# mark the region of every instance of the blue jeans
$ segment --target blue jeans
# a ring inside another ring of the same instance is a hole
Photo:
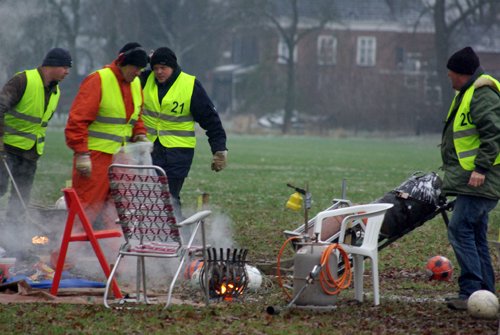
[[[473,292],[483,289],[495,293],[495,283],[494,272],[488,246],[487,238],[488,222],[488,214],[497,204],[498,200],[493,200],[481,197],[462,195],[457,195],[452,217],[448,226],[448,238],[454,250],[459,265],[461,270],[458,280],[459,288],[459,296],[464,299],[469,297]]]

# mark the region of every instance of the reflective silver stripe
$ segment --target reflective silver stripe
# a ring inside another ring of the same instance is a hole
[[[97,123],[98,122],[109,124],[115,124],[122,125],[127,123],[125,119],[123,118],[117,118],[109,117],[97,116],[96,119]]]
[[[150,110],[144,109],[143,111],[143,115],[151,116],[152,117],[156,117],[158,113],[159,114],[160,113],[156,112]]]
[[[45,139],[45,137],[40,137],[37,142],[40,144],[40,143],[44,143]]]
[[[161,114],[160,114],[159,118],[166,121],[175,122],[189,122],[193,121],[193,117],[191,116],[180,116],[178,117]]]
[[[38,117],[30,116],[19,112],[15,110],[11,110],[10,113],[10,114],[16,118],[24,120],[32,123],[39,124],[41,123],[42,119]]]
[[[473,150],[464,151],[459,153],[459,158],[465,158],[477,155],[478,149],[471,149]]]
[[[187,116],[177,116],[167,115],[152,111],[148,110],[144,110],[142,114],[163,120],[173,122],[189,122],[193,121],[193,117],[191,115]]]
[[[15,135],[27,138],[33,141],[36,141],[36,135],[29,133],[20,131],[15,129],[8,126],[4,126],[4,129],[5,133],[8,133],[12,135]]]
[[[41,127],[47,127],[48,126],[48,122],[45,121],[41,123]]]
[[[147,129],[147,133],[152,135],[156,135],[157,132],[156,129],[148,127],[146,127]]]
[[[163,130],[165,131],[160,131],[159,134],[161,136],[169,136],[188,137],[194,137],[196,132],[192,131],[173,130]]]
[[[123,137],[115,135],[89,130],[88,133],[88,135],[93,137],[102,139],[109,140],[115,142],[122,143],[124,139]],[[124,141],[128,141],[130,137],[126,137]]]
[[[470,136],[477,135],[478,133],[477,129],[476,128],[473,128],[464,130],[456,131],[453,134],[454,139],[457,139]]]

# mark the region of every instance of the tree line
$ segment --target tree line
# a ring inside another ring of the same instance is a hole
[[[89,73],[109,63],[115,58],[120,47],[129,41],[138,41],[148,50],[167,45],[176,52],[181,67],[209,84],[212,71],[215,67],[234,62],[232,47],[237,32],[252,29],[260,31],[264,34],[273,34],[285,42],[288,53],[284,58],[284,75],[281,81],[264,80],[274,68],[269,66],[275,59],[260,58],[254,74],[253,85],[242,92],[253,105],[252,112],[265,113],[269,111],[262,94],[275,94],[276,105],[284,110],[283,134],[290,132],[293,113],[301,99],[301,92],[297,88],[297,66],[293,59],[294,49],[303,38],[331,23],[343,24],[338,6],[359,5],[369,2],[375,2],[391,11],[419,10],[414,25],[416,30],[424,17],[430,17],[433,23],[435,52],[435,69],[445,105],[451,100],[453,94],[446,76],[445,65],[450,52],[462,45],[478,41],[478,37],[487,35],[499,27],[500,4],[494,0],[441,0],[437,1],[389,0],[182,0],[48,0],[41,1],[22,0],[0,0],[1,43],[0,60],[3,70],[0,76],[0,84],[5,83],[15,72],[39,65],[45,54],[51,48],[57,46],[67,48],[73,56],[74,66],[71,74],[62,85],[65,92],[59,112],[67,112],[72,99],[82,79]],[[313,111],[326,115],[335,112],[326,108]],[[243,105],[236,113],[244,114],[249,111]]]

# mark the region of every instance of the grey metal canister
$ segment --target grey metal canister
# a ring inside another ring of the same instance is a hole
[[[337,295],[329,295],[324,292],[321,286],[319,274],[301,293],[301,289],[306,285],[311,273],[316,265],[320,265],[321,261],[321,257],[328,245],[323,244],[309,243],[304,245],[299,249],[298,249],[294,258],[293,297],[295,298],[297,294],[300,294],[295,301],[295,305],[300,306],[332,306],[336,304],[337,299]],[[338,278],[338,259],[334,251],[329,258],[329,265],[332,276],[337,280]]]

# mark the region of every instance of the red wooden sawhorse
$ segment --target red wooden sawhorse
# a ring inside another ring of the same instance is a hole
[[[97,240],[107,238],[123,237],[121,230],[106,230],[94,231],[86,215],[76,192],[73,188],[65,188],[63,191],[67,207],[68,213],[67,219],[55,272],[50,293],[53,295],[57,295],[66,257],[70,242],[90,242],[107,279],[111,271],[100,246]],[[72,234],[73,227],[76,216],[78,216],[83,227],[84,233]],[[116,281],[113,278],[112,287],[115,298],[120,299],[123,297]]]

